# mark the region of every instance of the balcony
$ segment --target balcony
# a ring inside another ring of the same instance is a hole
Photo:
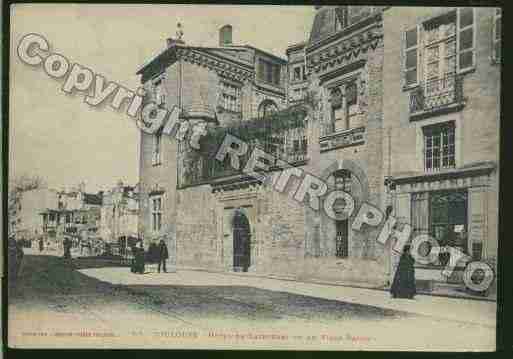
[[[273,163],[267,163],[271,171],[280,168],[279,161],[284,161],[288,164],[294,166],[304,165],[307,160],[307,145],[305,123],[306,111],[301,110],[297,112],[281,111],[264,118],[254,119],[239,122],[236,126],[218,128],[201,139],[201,151],[187,152],[179,168],[180,188],[223,181],[223,179],[246,178],[242,170],[249,159],[254,149],[257,148],[274,157]],[[228,156],[225,162],[218,161],[215,157],[217,151],[225,136],[229,133],[244,141],[250,147],[245,155],[240,157],[241,169],[233,169]],[[263,158],[261,162],[267,162]]]
[[[462,76],[451,74],[443,78],[430,80],[421,84],[410,92],[410,101],[409,105],[410,111],[410,120],[417,120],[437,114],[459,111],[464,106],[463,87],[463,80]]]
[[[359,145],[365,143],[365,126],[360,126],[346,130],[334,132],[319,138],[320,148],[320,152],[324,152],[336,149],[341,148]]]

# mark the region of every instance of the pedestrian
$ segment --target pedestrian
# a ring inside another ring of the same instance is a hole
[[[64,259],[71,259],[71,240],[67,237],[66,236],[63,242],[64,255]]]
[[[135,272],[140,274],[144,274],[145,270],[145,255],[144,248],[142,240],[139,240],[136,245],[135,248]]]
[[[162,264],[163,272],[167,273],[166,265],[166,261],[169,257],[168,250],[167,246],[163,238],[161,238],[159,243],[158,250],[158,272],[160,273],[161,268],[161,264]]]
[[[39,251],[42,252],[43,252],[44,248],[44,241],[43,237],[40,237],[39,242]]]
[[[410,244],[403,247],[403,252],[400,258],[399,262],[390,291],[393,298],[405,298],[412,299],[416,293],[415,277],[414,266],[414,260],[410,253]]]

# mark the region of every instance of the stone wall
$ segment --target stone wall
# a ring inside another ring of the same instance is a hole
[[[222,242],[218,232],[217,220],[218,221],[216,202],[213,196],[209,185],[191,187],[177,191],[177,212],[176,223],[177,230],[176,234],[177,238],[177,264],[181,266],[199,267],[206,268],[221,268],[221,263],[218,254],[218,248]]]

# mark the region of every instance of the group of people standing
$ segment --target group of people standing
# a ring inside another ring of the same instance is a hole
[[[151,249],[147,252],[145,252],[143,243],[141,238],[132,249],[134,256],[131,268],[131,272],[139,274],[145,274],[145,262],[158,262],[158,271],[160,274],[161,269],[165,272],[167,272],[166,261],[169,257],[168,249],[165,242],[162,238],[156,247],[152,251]]]

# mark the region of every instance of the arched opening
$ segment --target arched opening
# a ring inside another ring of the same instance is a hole
[[[339,258],[347,258],[349,253],[349,224],[348,219],[335,221],[335,255]],[[351,194],[353,185],[352,176],[350,171],[345,169],[336,170],[332,175],[332,185],[335,190],[345,192]],[[341,213],[344,211],[346,204],[342,199],[337,199],[334,204],[333,209],[336,214]]]
[[[268,116],[272,114],[273,113],[278,111],[278,108],[275,102],[271,100],[267,99],[263,101],[262,101],[258,108],[258,115],[260,118]]]
[[[233,263],[234,271],[239,272],[247,272],[250,265],[250,251],[251,235],[249,222],[245,214],[241,212],[236,212],[233,218],[233,236],[234,244],[233,259]]]

